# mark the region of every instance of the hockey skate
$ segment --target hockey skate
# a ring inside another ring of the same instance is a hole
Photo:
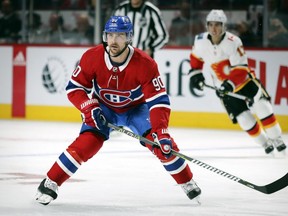
[[[43,180],[40,184],[38,188],[38,189],[35,199],[40,203],[44,205],[48,205],[49,203],[57,198],[58,194],[58,186],[55,181],[50,180],[48,177],[44,179]]]
[[[201,190],[193,179],[192,178],[189,182],[182,184],[181,185],[181,186],[183,190],[186,194],[188,197],[188,198],[192,200],[192,199],[196,198],[196,200],[200,205],[199,196],[201,194]]]
[[[263,146],[266,154],[267,154],[271,153],[274,149],[273,144],[271,141],[272,140],[268,140]]]
[[[286,145],[284,143],[283,139],[280,137],[279,137],[275,139],[271,139],[271,141],[276,149],[280,152],[286,149]]]

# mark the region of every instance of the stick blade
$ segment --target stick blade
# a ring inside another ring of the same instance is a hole
[[[250,183],[246,182],[244,183],[244,181],[242,182],[238,182],[244,184],[246,184],[245,185],[254,189],[260,192],[267,194],[271,194],[283,189],[284,188],[287,186],[288,186],[288,173],[279,179],[267,185],[261,186],[254,185]]]
[[[266,184],[267,194],[271,194],[280,190],[286,187],[287,185],[288,187],[288,172],[287,174],[283,176],[283,177],[279,179],[274,182],[267,185]]]

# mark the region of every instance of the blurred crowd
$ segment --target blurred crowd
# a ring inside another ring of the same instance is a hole
[[[195,35],[200,33],[206,31],[205,17],[208,11],[212,9],[224,9],[228,17],[227,30],[239,36],[246,47],[288,47],[288,0],[216,0],[212,1],[204,0],[151,0],[161,11],[165,23],[169,32],[169,40],[168,45],[175,46],[192,46]],[[95,43],[95,10],[96,0],[26,0],[25,13],[23,16],[23,0],[1,0],[0,23],[0,43],[42,43],[91,45]],[[101,0],[101,23],[105,23],[107,19],[118,4],[122,2],[121,0]]]

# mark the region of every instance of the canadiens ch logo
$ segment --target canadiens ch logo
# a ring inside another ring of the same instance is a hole
[[[116,107],[122,107],[127,105],[133,100],[129,97],[131,97],[131,92],[127,91],[127,92],[114,91],[116,90],[113,90],[103,89],[99,91],[99,95],[101,98],[103,100],[108,104],[111,106]]]

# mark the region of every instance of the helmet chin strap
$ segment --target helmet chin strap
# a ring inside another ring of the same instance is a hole
[[[126,43],[125,47],[117,54],[113,56],[111,54],[110,56],[110,51],[107,50],[108,45],[107,42],[102,42],[103,45],[106,53],[111,57],[117,57],[121,55],[126,49],[127,48],[129,43]]]

